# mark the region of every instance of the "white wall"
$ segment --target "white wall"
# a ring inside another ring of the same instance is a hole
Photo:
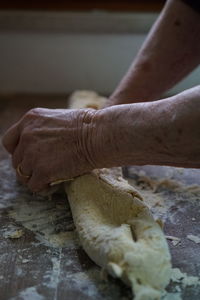
[[[157,15],[147,14],[102,14],[96,13],[96,15],[87,13],[79,24],[75,22],[77,16],[72,16],[68,19],[62,15],[62,23],[58,14],[56,14],[56,18],[48,18],[40,12],[39,16],[25,14],[25,19],[18,13],[17,18],[13,17],[9,20],[8,15],[0,16],[0,23],[1,27],[0,36],[0,93],[68,93],[76,89],[93,89],[104,94],[110,94],[126,71],[137,52]],[[174,93],[194,85],[199,84],[200,72],[200,67],[176,87],[173,91]],[[80,15],[78,20],[81,20]]]
[[[42,92],[63,93],[71,91],[75,89],[93,89],[107,94],[113,90],[117,83],[128,67],[142,42],[144,37],[141,35],[113,35],[103,34],[99,35],[77,34],[73,35],[67,34],[37,34],[31,33],[27,34],[13,33],[0,34],[0,63],[1,67],[0,78],[0,92]]]

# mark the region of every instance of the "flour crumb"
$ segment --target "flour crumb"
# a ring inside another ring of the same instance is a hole
[[[167,293],[160,299],[163,300],[182,300],[181,294],[179,293]]]
[[[173,240],[172,242],[173,246],[177,246],[180,242],[180,240]]]
[[[23,259],[22,262],[24,264],[28,263],[30,260],[28,259]]]
[[[173,236],[166,236],[166,239],[170,240],[172,242],[173,246],[175,246],[179,244],[181,240],[180,238]]]
[[[200,285],[200,278],[196,276],[190,276],[185,273],[184,273],[178,268],[173,268],[172,271],[171,278],[172,282],[179,283],[185,288],[187,286],[193,286]]]
[[[187,239],[188,239],[196,243],[197,244],[199,244],[200,242],[200,237],[190,234],[188,236],[187,234]]]
[[[8,228],[5,230],[4,231],[4,237],[6,238],[13,239],[17,239],[21,238],[24,234],[24,231],[21,229],[20,229],[10,226],[10,228]]]
[[[31,287],[27,288],[19,293],[20,294],[16,296],[18,297],[14,297],[9,300],[12,300],[18,299],[25,300],[29,299],[40,300],[45,300],[45,299],[42,295],[38,293],[36,287]]]

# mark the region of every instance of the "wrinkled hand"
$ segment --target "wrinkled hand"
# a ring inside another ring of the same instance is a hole
[[[93,149],[93,142],[91,136],[93,118],[96,114],[95,110],[89,109],[72,110],[62,109],[49,109],[37,108],[31,110],[24,115],[21,120],[10,128],[3,137],[3,143],[8,152],[12,153],[12,160],[13,166],[17,171],[17,176],[20,181],[28,186],[28,188],[34,192],[40,192],[49,188],[49,184],[58,180],[70,179],[88,172],[95,168],[95,162],[92,155]]]

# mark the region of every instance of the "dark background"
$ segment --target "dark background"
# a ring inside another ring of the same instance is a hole
[[[64,11],[73,10],[77,11],[77,10],[81,11],[88,10],[100,10],[123,11],[160,11],[164,4],[166,0],[108,0],[104,1],[100,0],[87,0],[83,1],[79,0],[72,1],[66,0],[53,1],[51,0],[45,1],[37,0],[33,1],[21,0],[15,1],[17,0],[11,0],[9,1],[5,0],[0,2],[0,9],[21,10],[37,10]]]

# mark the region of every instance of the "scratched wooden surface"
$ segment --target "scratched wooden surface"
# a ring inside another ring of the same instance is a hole
[[[77,242],[72,243],[71,247],[65,246],[58,246],[53,243],[45,242],[44,230],[41,226],[41,221],[34,215],[33,219],[29,219],[29,228],[26,220],[21,217],[23,212],[19,207],[26,208],[25,212],[30,216],[32,210],[41,205],[42,209],[52,213],[51,228],[55,232],[68,230],[73,233],[72,219],[66,197],[61,192],[55,195],[45,207],[43,202],[50,200],[38,198],[17,183],[10,162],[10,158],[1,145],[0,150],[0,300],[21,300],[26,299],[35,300],[52,299],[69,300],[80,299],[115,300],[119,299],[128,300],[133,299],[130,289],[120,282],[111,278],[106,281],[101,281],[100,270],[88,257]],[[200,245],[187,239],[187,234],[200,235],[200,209],[199,192],[196,193],[196,201],[190,202],[187,193],[181,192],[177,193],[172,190],[166,188],[161,192],[166,199],[173,200],[179,204],[170,206],[170,217],[166,218],[165,230],[166,234],[181,237],[181,244],[174,246],[169,242],[172,258],[173,266],[177,267],[191,275],[200,276]],[[66,106],[66,97],[43,97],[26,96],[18,97],[0,97],[0,132],[1,136],[10,125],[19,119],[22,114],[32,107],[48,107],[57,108]],[[198,170],[185,170],[181,173],[170,168],[148,167],[143,167],[144,174],[157,178],[168,176],[170,170],[172,170],[173,178],[188,184],[200,183],[200,174]],[[200,300],[200,286],[184,288],[180,287],[183,299]],[[132,178],[137,182],[137,174],[138,168],[125,168],[125,175]],[[13,228],[18,230],[23,229],[23,235],[16,239],[9,237],[9,233]],[[175,292],[175,287],[173,283],[168,287],[168,292]],[[44,220],[45,227],[50,224],[50,220]],[[57,206],[60,216],[56,220]],[[17,214],[12,216],[13,208]]]

